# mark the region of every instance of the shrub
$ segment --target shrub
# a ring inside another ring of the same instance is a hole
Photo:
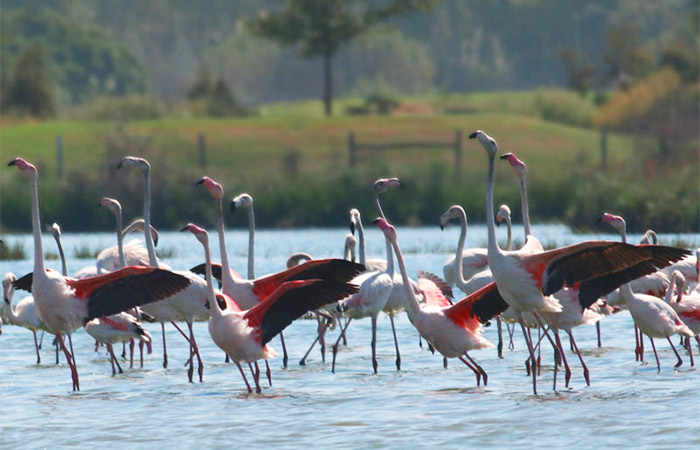
[[[561,90],[538,90],[535,97],[534,102],[535,111],[545,120],[581,127],[591,127],[592,119],[596,111],[594,105],[589,101],[574,93]]]

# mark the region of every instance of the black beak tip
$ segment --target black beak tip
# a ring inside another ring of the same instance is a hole
[[[476,132],[471,133],[468,137],[470,138],[468,139],[473,139],[477,137],[478,133]]]
[[[201,179],[195,182],[196,185],[200,185],[204,183],[204,178]]]
[[[7,165],[8,166],[12,166],[16,165],[16,160],[14,160],[10,161]]]
[[[445,227],[441,224],[439,224],[441,231],[445,231],[444,230]]]
[[[602,222],[602,216],[600,217],[596,220],[596,225],[600,225]]]
[[[232,201],[230,205],[230,212],[234,212],[236,208],[236,205],[234,201]]]
[[[349,227],[352,234],[354,235],[355,233],[355,226],[354,222],[350,222],[350,223]]]
[[[382,218],[377,217],[379,218],[375,218],[373,221],[372,219],[372,223],[376,225],[381,219]]]
[[[511,157],[512,153],[506,153],[502,155],[501,154],[500,159],[507,159],[510,155]]]
[[[186,226],[181,229],[179,230],[182,232],[188,231],[188,226]]]

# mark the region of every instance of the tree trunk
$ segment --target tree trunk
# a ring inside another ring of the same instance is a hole
[[[332,116],[333,87],[332,74],[332,69],[331,65],[332,61],[332,52],[328,51],[323,54],[324,78],[324,92],[323,96],[325,116]]]

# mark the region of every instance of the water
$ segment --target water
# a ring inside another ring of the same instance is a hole
[[[205,363],[204,383],[188,384],[184,365],[188,349],[183,339],[168,325],[169,368],[162,369],[160,325],[145,325],[154,336],[154,354],[147,355],[144,369],[126,369],[124,374],[113,377],[105,351],[95,353],[92,339],[81,329],[73,335],[82,391],[72,394],[69,371],[66,365],[55,366],[49,337],[45,337],[41,365],[36,365],[30,331],[6,325],[0,338],[0,448],[104,447],[123,444],[136,448],[151,448],[163,444],[179,448],[225,448],[249,446],[370,448],[401,447],[575,447],[697,448],[700,444],[700,374],[686,362],[674,370],[675,357],[666,341],[657,340],[662,369],[658,374],[647,344],[646,365],[634,361],[634,338],[631,318],[625,311],[603,320],[603,348],[597,348],[594,327],[581,327],[573,331],[591,372],[591,386],[586,388],[576,355],[568,354],[573,373],[570,389],[564,388],[560,372],[558,392],[551,391],[553,374],[551,349],[544,347],[542,374],[538,381],[539,396],[532,396],[531,379],[524,371],[525,345],[517,332],[514,349],[498,360],[495,348],[471,352],[489,374],[488,387],[477,387],[473,373],[458,360],[450,360],[448,369],[443,369],[442,358],[418,347],[418,335],[403,314],[396,321],[402,356],[402,371],[396,372],[394,348],[388,317],[380,317],[378,336],[379,375],[372,375],[369,320],[353,322],[348,332],[348,347],[341,347],[335,374],[330,373],[330,363],[321,363],[318,348],[313,351],[305,368],[297,364],[315,334],[316,321],[298,320],[284,331],[291,357],[288,370],[281,367],[281,358],[271,360],[273,387],[264,386],[262,395],[247,394],[239,374],[210,340],[205,323],[195,323],[195,331]],[[261,231],[256,238],[256,270],[261,274],[282,270],[288,254],[304,250],[319,258],[341,255],[346,229],[311,229],[292,231]],[[455,225],[441,232],[436,228],[399,229],[399,240],[411,275],[422,269],[441,275],[443,263],[455,246],[459,230]],[[166,261],[176,268],[189,268],[203,261],[203,249],[190,233],[162,233],[160,248],[174,254]],[[74,249],[85,246],[94,250],[113,244],[113,234],[64,235],[70,273],[90,262],[73,258]],[[533,231],[545,243],[564,245],[588,239],[617,239],[612,235],[573,235],[563,226],[535,226]],[[245,275],[246,232],[230,231],[227,237],[231,264]],[[380,258],[385,250],[379,231],[368,226],[368,256]],[[22,275],[32,269],[32,261],[0,261],[0,269]],[[481,245],[486,239],[484,226],[471,226],[467,245]],[[677,237],[700,246],[700,235],[660,236],[662,243]],[[22,241],[31,255],[31,236],[5,236],[6,242]],[[485,329],[485,337],[496,344],[496,326]],[[45,251],[56,251],[48,234],[44,238]],[[279,339],[272,340],[273,347],[280,352]],[[212,240],[213,254],[218,255],[216,239]],[[58,261],[48,261],[48,266],[59,269]],[[516,227],[514,237],[523,233]],[[24,295],[17,291],[15,301]]]

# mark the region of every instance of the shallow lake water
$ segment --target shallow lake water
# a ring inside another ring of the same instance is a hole
[[[532,394],[531,379],[523,369],[527,351],[519,331],[515,331],[514,350],[504,350],[504,359],[498,359],[495,348],[470,352],[489,375],[488,386],[477,387],[473,373],[458,360],[450,360],[446,370],[440,357],[419,346],[418,335],[403,313],[396,321],[402,360],[401,372],[396,370],[394,346],[388,317],[380,317],[378,335],[379,374],[372,375],[369,320],[355,320],[348,330],[348,345],[340,348],[335,375],[330,371],[330,350],[325,364],[316,346],[304,367],[297,363],[315,336],[315,320],[298,320],[284,331],[291,361],[285,370],[279,357],[271,360],[272,386],[263,383],[263,394],[248,394],[235,365],[224,363],[224,355],[209,338],[205,321],[194,324],[205,366],[203,383],[188,384],[185,365],[189,347],[170,324],[167,328],[169,368],[162,368],[162,339],[159,324],[145,324],[154,337],[153,353],[146,356],[144,368],[128,369],[128,362],[122,362],[125,374],[113,376],[105,349],[95,352],[93,340],[81,329],[73,337],[82,391],[71,393],[70,373],[65,363],[55,365],[50,336],[43,338],[42,363],[37,366],[30,331],[5,324],[0,342],[0,448],[112,447],[151,448],[161,445],[178,448],[313,447],[367,448],[463,447],[553,447],[698,448],[700,444],[700,374],[697,366],[691,368],[685,352],[683,366],[674,370],[675,357],[666,340],[656,340],[662,368],[658,373],[647,341],[645,363],[635,362],[633,324],[628,312],[606,317],[602,323],[602,348],[597,347],[594,326],[575,328],[574,335],[591,372],[591,387],[586,387],[576,355],[566,353],[573,371],[570,387],[565,389],[560,371],[557,392],[552,391],[553,371],[551,347],[543,347],[537,397]],[[341,257],[346,229],[307,229],[283,231],[259,231],[256,237],[256,273],[263,274],[282,270],[290,252],[305,251],[316,257]],[[441,232],[438,228],[399,228],[398,237],[411,277],[420,269],[442,275],[442,265],[456,245],[459,228],[454,225]],[[176,269],[186,269],[203,261],[203,249],[190,233],[162,232],[159,250],[173,255],[164,259]],[[114,244],[113,234],[67,234],[62,238],[71,274],[91,262],[73,257],[76,248],[100,249]],[[613,235],[574,235],[564,226],[535,226],[533,231],[545,244],[564,245],[591,239],[618,239]],[[231,265],[245,275],[247,232],[237,230],[226,233]],[[368,257],[383,257],[384,245],[379,231],[367,224]],[[32,269],[32,260],[0,262],[0,270],[21,276]],[[487,240],[484,226],[471,225],[467,246],[481,245]],[[31,235],[4,235],[6,242],[24,242],[28,256],[32,251]],[[698,247],[700,235],[661,236],[661,244],[680,238]],[[497,342],[495,325],[483,333],[493,344]],[[46,233],[43,249],[56,253],[52,239]],[[59,261],[49,260],[47,266],[60,269]],[[212,253],[218,255],[217,239],[213,238]],[[281,354],[278,337],[271,344]],[[328,334],[329,342],[337,337],[336,329]],[[513,236],[522,236],[522,228],[515,227]],[[16,292],[15,303],[27,293]]]

